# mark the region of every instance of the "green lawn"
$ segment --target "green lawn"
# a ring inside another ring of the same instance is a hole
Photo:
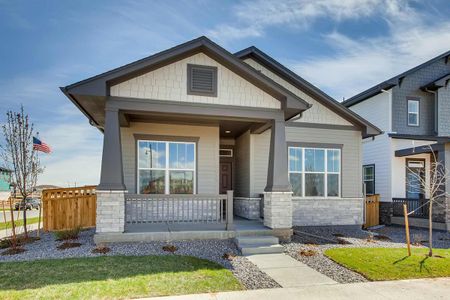
[[[325,255],[340,264],[363,275],[370,280],[391,280],[417,278],[438,277],[445,277],[450,276],[450,249],[433,249],[434,254],[444,257],[427,257],[428,249],[420,248],[412,248],[412,257],[408,257],[406,248],[333,248],[325,251]]]
[[[133,256],[129,257],[121,256],[43,260],[39,260],[31,262],[16,262],[0,263],[0,299],[117,299],[210,292],[241,290],[242,286],[230,271],[215,263],[197,258],[185,256],[169,255],[171,256]]]
[[[13,222],[9,221],[5,223],[0,223],[0,230],[6,229],[6,228],[10,229],[12,227],[12,223]],[[35,224],[38,223],[39,219],[39,217],[33,217],[31,218],[27,218],[27,225]],[[23,226],[23,221],[24,220],[20,219],[16,221],[15,220],[16,227],[19,226]],[[41,223],[43,221],[42,217],[41,219]]]

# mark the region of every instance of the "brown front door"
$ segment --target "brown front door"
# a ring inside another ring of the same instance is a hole
[[[230,162],[220,162],[220,183],[219,181],[220,187],[220,194],[226,194],[227,190],[232,190],[232,163]]]

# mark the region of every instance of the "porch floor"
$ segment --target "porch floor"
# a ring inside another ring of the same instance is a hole
[[[173,232],[196,231],[221,231],[225,229],[223,224],[216,224],[194,223],[147,223],[145,224],[126,224],[125,233],[142,233],[167,232],[165,233]],[[247,231],[264,231],[271,229],[265,226],[264,226],[261,220],[249,220],[242,218],[238,217],[234,217],[234,231],[238,232]]]

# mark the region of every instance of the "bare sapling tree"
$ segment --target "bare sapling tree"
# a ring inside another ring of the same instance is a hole
[[[421,204],[417,209],[428,206],[429,236],[429,254],[430,258],[433,254],[433,212],[434,204],[441,206],[445,204],[450,199],[450,194],[445,189],[446,180],[450,180],[450,170],[447,170],[443,162],[438,160],[434,151],[431,145],[429,147],[432,154],[432,161],[430,164],[430,169],[429,180],[427,180],[427,176],[421,176],[418,172],[413,170],[407,166],[406,168],[421,188],[425,194],[429,196],[429,200],[426,202]],[[413,189],[416,188],[411,181],[407,181],[408,187]],[[408,213],[409,215],[415,212],[415,210]],[[439,203],[440,199],[444,204]]]
[[[23,226],[25,238],[28,238],[26,208],[26,199],[33,191],[36,185],[38,175],[42,172],[37,152],[33,147],[34,125],[30,122],[28,114],[25,113],[22,105],[19,112],[8,111],[6,114],[6,123],[2,126],[4,138],[4,144],[0,146],[2,158],[10,169],[13,170],[12,177],[18,193],[22,196],[23,220]]]

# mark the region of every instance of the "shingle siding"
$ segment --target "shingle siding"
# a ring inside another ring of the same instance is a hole
[[[450,71],[450,65],[445,63],[445,59],[442,59],[434,63],[424,67],[411,74],[407,75],[399,85],[393,88],[393,96],[392,107],[393,111],[392,120],[392,131],[402,134],[427,135],[431,135],[435,134],[435,104],[434,95],[428,92],[423,91],[419,88],[449,73]],[[420,98],[420,113],[419,126],[408,126],[407,119],[407,97],[416,97]]]
[[[441,136],[450,136],[450,86],[448,85],[445,87],[443,87],[438,90],[438,135]]]

